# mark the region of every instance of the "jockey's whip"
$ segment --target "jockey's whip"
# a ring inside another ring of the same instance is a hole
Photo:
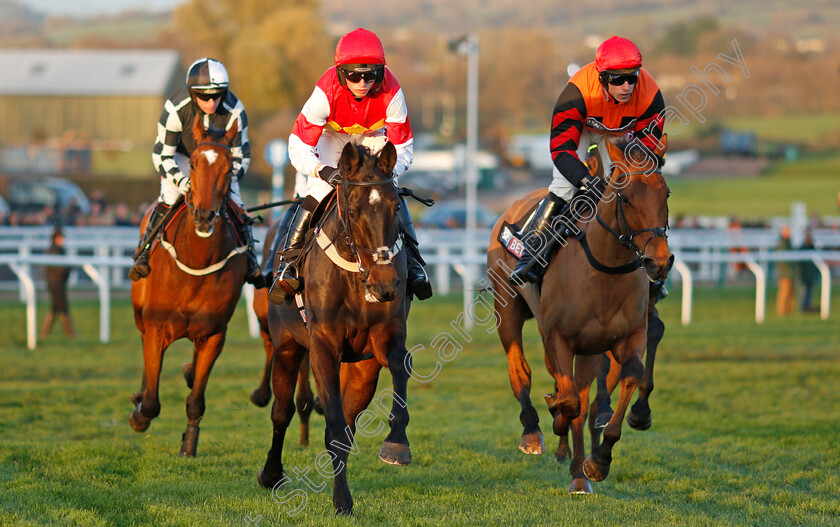
[[[266,209],[281,206],[288,205],[296,203],[300,203],[304,200],[300,198],[295,199],[278,201],[257,206],[246,209],[246,212],[252,212]]]

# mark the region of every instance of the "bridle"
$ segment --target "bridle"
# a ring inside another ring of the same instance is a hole
[[[194,147],[193,154],[202,146],[217,146],[222,148],[227,151],[228,156],[232,159],[232,152],[230,146],[223,143],[215,142],[201,142]],[[191,189],[187,191],[191,198],[184,200],[191,215],[194,215],[194,206],[192,202],[192,190]],[[225,207],[227,199],[223,199],[218,209],[214,211],[214,217],[217,218],[221,216],[222,210]],[[192,158],[190,160],[190,164],[191,172],[194,168]]]
[[[372,267],[376,265],[393,265],[394,258],[400,249],[400,240],[398,235],[396,242],[391,247],[383,246],[373,249],[360,246],[356,242],[346,216],[342,211],[342,188],[348,188],[344,186],[370,187],[388,184],[392,185],[396,188],[394,180],[390,177],[382,180],[364,182],[360,182],[343,179],[337,184],[337,205],[338,217],[344,231],[345,241],[355,260],[364,283],[368,280]],[[372,256],[372,265],[369,269],[362,263],[361,252]]]
[[[610,274],[624,274],[632,272],[640,268],[642,264],[647,246],[654,238],[660,237],[667,240],[666,230],[668,226],[648,228],[634,231],[630,226],[625,216],[623,196],[620,191],[616,189],[616,198],[617,204],[615,210],[616,221],[621,232],[617,232],[604,221],[598,213],[596,204],[595,216],[600,226],[616,237],[621,245],[634,252],[637,257],[629,263],[613,267],[602,264],[592,254],[585,237],[585,229],[578,238],[591,265],[598,270]],[[646,232],[652,233],[641,249],[635,242],[635,237]],[[660,170],[652,172],[630,172],[626,177],[637,175],[648,175],[652,173],[662,174]]]

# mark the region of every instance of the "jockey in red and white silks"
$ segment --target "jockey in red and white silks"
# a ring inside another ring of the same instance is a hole
[[[307,179],[296,181],[296,195],[311,196],[320,202],[333,188],[318,175],[324,167],[336,167],[342,148],[349,142],[368,147],[374,155],[389,141],[395,145],[398,155],[394,175],[399,176],[411,165],[413,158],[413,137],[404,96],[398,81],[388,68],[384,66],[383,81],[375,86],[367,96],[357,99],[351,91],[341,84],[336,67],[332,67],[323,74],[299,115],[289,138],[289,155],[291,164]]]

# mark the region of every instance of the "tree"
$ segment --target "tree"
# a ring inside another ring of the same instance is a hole
[[[177,31],[190,60],[208,56],[221,60],[228,69],[234,90],[243,101],[252,120],[258,121],[279,110],[286,110],[301,105],[324,70],[331,65],[333,40],[325,32],[316,0],[192,0],[176,9],[174,16]]]

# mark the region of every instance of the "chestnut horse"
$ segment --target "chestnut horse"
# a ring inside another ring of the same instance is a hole
[[[665,279],[673,262],[666,238],[668,188],[655,161],[645,170],[632,171],[626,167],[646,166],[645,160],[625,157],[624,150],[606,142],[611,158],[620,166],[606,182],[606,189],[592,211],[582,214],[573,230],[577,239],[565,240],[563,247],[552,252],[540,289],[534,284],[509,285],[508,279],[516,260],[497,240],[505,222],[515,223],[545,195],[546,190],[536,190],[512,205],[494,226],[488,251],[488,273],[493,283],[495,306],[499,322],[498,333],[507,355],[512,390],[521,407],[520,420],[524,427],[520,448],[525,453],[543,453],[545,447],[537,413],[530,400],[530,369],[523,353],[522,328],[526,319],[535,316],[541,333],[548,372],[554,377],[557,393],[546,395],[555,434],[562,437],[572,430],[571,493],[592,493],[590,480],[601,481],[608,475],[613,447],[620,437],[622,424],[630,399],[644,372],[641,360],[646,346],[649,281]],[[601,364],[601,355],[609,349],[622,367],[618,407],[603,432],[604,441],[584,460],[583,428],[588,410],[588,392]],[[575,210],[585,210],[576,199]],[[639,152],[634,148],[627,148],[626,152]]]
[[[165,227],[159,244],[154,246],[150,255],[151,273],[145,278],[132,283],[132,300],[136,324],[141,333],[144,358],[144,372],[141,390],[131,398],[137,407],[130,415],[130,424],[135,431],[143,432],[160,412],[159,379],[164,353],[174,340],[187,338],[194,343],[193,359],[184,368],[190,392],[186,404],[188,422],[180,450],[181,456],[195,456],[198,442],[199,424],[205,409],[205,391],[211,370],[223,347],[228,323],[239,300],[247,266],[244,246],[247,242],[238,242],[233,231],[228,225],[228,191],[230,186],[232,161],[230,144],[237,131],[235,124],[223,135],[206,130],[198,116],[192,130],[196,145],[191,157],[190,187],[180,208],[172,211],[172,218]]]
[[[390,395],[393,401],[388,419],[390,429],[379,455],[388,464],[407,465],[412,460],[406,431],[409,419],[406,401],[407,382],[410,373],[405,344],[407,319],[411,297],[406,290],[407,253],[401,249],[398,222],[399,195],[391,176],[396,160],[396,149],[388,142],[378,156],[371,156],[366,149],[347,143],[338,162],[342,177],[337,190],[337,206],[328,211],[317,233],[317,247],[309,252],[302,266],[305,325],[293,298],[289,298],[282,306],[269,306],[269,325],[274,349],[272,384],[275,400],[272,407],[273,435],[272,445],[258,479],[263,487],[276,489],[289,480],[283,471],[282,452],[285,433],[294,411],[292,398],[299,367],[307,349],[326,421],[325,444],[333,465],[333,504],[339,513],[352,513],[353,501],[347,482],[346,467],[349,452],[355,448],[356,419],[373,400],[380,368],[390,368],[394,390],[381,390],[376,404],[381,406],[383,395]],[[370,411],[364,427],[368,432],[376,414]]]

